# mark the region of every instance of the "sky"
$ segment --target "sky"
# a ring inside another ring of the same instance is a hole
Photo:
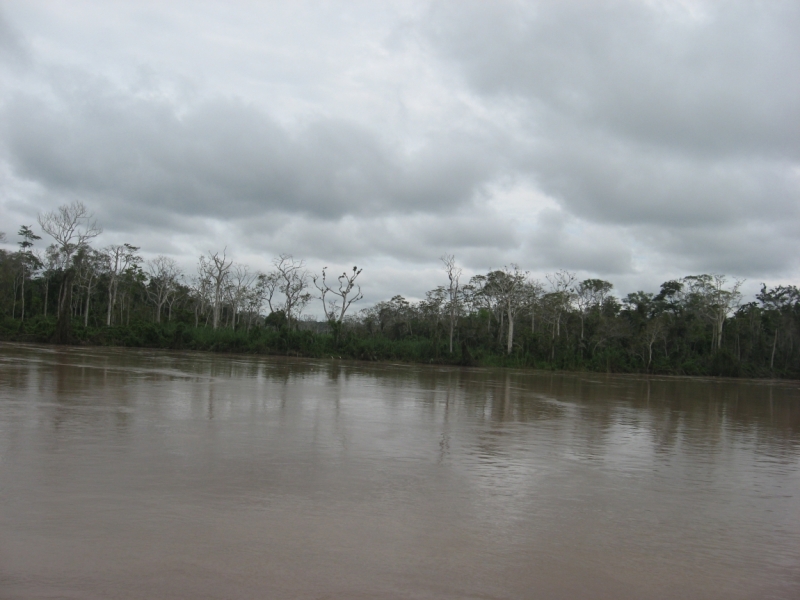
[[[800,1],[651,0],[607,1],[305,1],[277,2],[0,0],[0,228],[12,243],[21,224],[36,225],[36,214],[77,199],[85,202],[104,230],[95,244],[132,243],[147,257],[170,255],[191,275],[200,254],[225,249],[234,260],[265,271],[280,252],[305,260],[311,271],[362,268],[363,307],[399,293],[414,299],[447,280],[439,257],[452,253],[467,277],[515,263],[538,279],[558,269],[612,281],[619,296],[640,289],[657,292],[660,282],[690,274],[721,273],[744,280],[750,294],[761,285],[800,282]]]

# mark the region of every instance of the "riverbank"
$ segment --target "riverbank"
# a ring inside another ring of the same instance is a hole
[[[741,362],[723,351],[710,358],[678,362],[661,359],[653,362],[650,369],[644,369],[640,356],[617,349],[597,353],[589,359],[573,356],[554,361],[542,360],[530,347],[530,340],[522,338],[520,346],[510,354],[461,340],[450,354],[447,339],[409,336],[395,340],[379,334],[365,336],[344,330],[338,337],[328,332],[265,327],[234,330],[226,328],[192,327],[182,323],[158,323],[138,322],[124,326],[102,327],[86,327],[77,320],[73,323],[72,344],[83,346],[149,348],[227,353],[290,356],[312,358],[335,358],[377,362],[398,362],[469,366],[522,368],[578,372],[601,372],[689,376],[706,376],[767,379],[771,378],[798,379],[800,374],[789,371],[772,371],[766,368]],[[55,319],[37,317],[22,323],[18,320],[6,319],[0,323],[0,340],[13,342],[50,343],[55,331]]]

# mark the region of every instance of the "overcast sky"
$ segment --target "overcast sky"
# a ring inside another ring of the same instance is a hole
[[[93,210],[105,231],[97,244],[130,242],[148,255],[170,254],[190,271],[201,253],[226,247],[235,260],[263,269],[282,251],[304,259],[312,269],[362,265],[366,305],[399,293],[413,298],[446,281],[438,257],[451,252],[469,275],[515,262],[538,277],[559,268],[612,281],[620,295],[640,288],[656,292],[662,280],[711,271],[747,279],[750,292],[761,282],[800,284],[800,2],[681,1],[637,0],[616,2],[424,1],[267,2],[0,0],[0,228],[13,241],[20,224],[36,224],[36,213],[78,198]]]

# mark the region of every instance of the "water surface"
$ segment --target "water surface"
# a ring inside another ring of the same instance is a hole
[[[800,598],[800,383],[753,382],[367,364],[114,349],[72,349],[0,344],[0,598],[380,598],[395,599],[482,598]]]

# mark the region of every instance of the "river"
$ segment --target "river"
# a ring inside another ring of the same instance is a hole
[[[204,598],[481,599],[800,598],[800,383],[627,376],[364,363],[116,349],[92,349],[0,344],[0,599],[57,598]]]

